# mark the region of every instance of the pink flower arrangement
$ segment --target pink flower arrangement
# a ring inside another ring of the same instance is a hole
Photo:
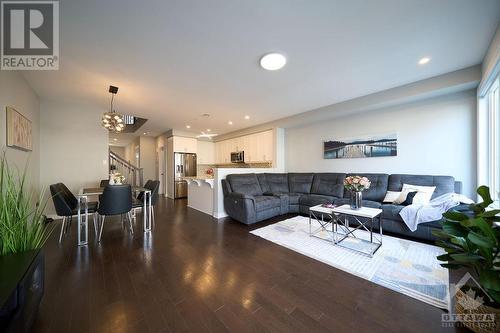
[[[355,176],[348,176],[344,181],[344,188],[351,191],[360,192],[370,188],[371,183],[367,177]]]
[[[208,168],[206,171],[206,174],[210,176],[213,176],[213,172],[214,172],[212,168]]]

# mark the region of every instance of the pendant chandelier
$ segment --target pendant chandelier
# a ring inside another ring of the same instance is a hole
[[[123,115],[119,114],[113,109],[113,105],[114,97],[118,91],[118,87],[110,86],[109,91],[112,95],[110,107],[110,111],[103,114],[102,119],[102,126],[107,129],[111,132],[119,133],[123,130],[125,126],[123,118]]]

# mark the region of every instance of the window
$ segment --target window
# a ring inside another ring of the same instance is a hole
[[[498,77],[488,91],[486,97],[487,101],[486,102],[488,122],[487,128],[488,134],[488,151],[487,156],[488,161],[487,165],[488,173],[488,184],[490,187],[491,193],[493,198],[500,199],[500,102],[499,81]]]

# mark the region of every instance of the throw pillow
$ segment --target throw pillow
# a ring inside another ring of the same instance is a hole
[[[401,193],[402,192],[388,191],[387,190],[386,195],[383,201],[385,203],[393,203],[397,200]]]
[[[416,191],[418,192],[413,199],[413,203],[417,203],[419,204],[426,205],[429,203],[433,193],[434,193],[436,186],[422,186],[407,184],[403,184],[402,192],[399,197],[394,203],[399,204],[405,201],[407,196],[409,192]]]
[[[401,203],[401,205],[406,206],[411,205],[413,202],[414,198],[418,192],[419,191],[412,191],[410,192],[409,192],[404,202]]]

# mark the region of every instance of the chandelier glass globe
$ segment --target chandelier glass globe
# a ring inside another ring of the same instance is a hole
[[[102,119],[102,126],[112,132],[120,132],[124,129],[125,125],[123,121],[123,115],[120,114],[114,111],[110,111],[112,112],[107,112],[103,114]]]

